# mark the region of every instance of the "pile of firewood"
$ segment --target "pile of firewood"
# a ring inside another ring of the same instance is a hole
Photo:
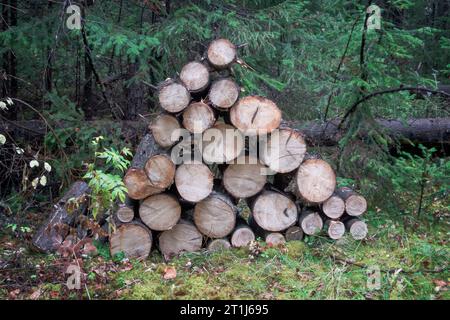
[[[109,239],[112,255],[122,252],[129,257],[147,257],[155,244],[167,259],[183,251],[192,252],[206,246],[208,250],[246,246],[258,237],[273,245],[292,240],[301,240],[303,236],[319,234],[323,230],[331,239],[340,239],[347,232],[355,239],[364,239],[367,234],[367,225],[358,218],[366,211],[366,201],[362,196],[347,188],[336,189],[336,178],[332,167],[318,156],[309,154],[302,133],[283,124],[280,110],[272,100],[258,96],[240,97],[241,90],[235,81],[231,67],[235,63],[243,63],[237,56],[237,47],[225,38],[210,43],[203,61],[186,63],[176,80],[168,79],[158,87],[159,103],[164,112],[149,125],[149,132],[143,138],[123,180],[129,192],[126,204],[120,205],[114,216],[115,227]],[[239,203],[245,202],[252,213],[248,219],[241,217]]]

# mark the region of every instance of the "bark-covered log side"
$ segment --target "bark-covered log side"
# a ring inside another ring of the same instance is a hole
[[[73,226],[76,218],[85,212],[88,204],[88,197],[90,193],[90,190],[86,182],[80,181],[76,181],[64,195],[54,206],[49,218],[43,224],[35,234],[32,241],[34,247],[41,251],[46,252],[55,251],[61,244],[67,235],[69,230],[68,226]]]

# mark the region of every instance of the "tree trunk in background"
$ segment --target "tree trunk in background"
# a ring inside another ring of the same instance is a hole
[[[85,48],[84,59],[84,78],[83,93],[82,106],[81,106],[85,116],[85,119],[88,120],[92,119],[93,115],[92,109],[93,105],[93,95],[92,91],[93,81],[93,72],[92,67],[90,63],[88,50],[91,48]],[[84,4],[81,8],[81,18],[84,19],[85,17],[85,9]]]
[[[17,73],[17,63],[15,53],[11,50],[9,50],[3,54],[3,65],[4,73],[2,76],[2,97],[17,97],[18,90]],[[3,0],[2,3],[2,30],[6,30],[10,27],[14,27],[17,26],[17,0]],[[11,108],[5,115],[8,119],[13,120],[17,120],[17,108]]]
[[[142,84],[138,81],[134,81],[132,80],[136,75],[139,69],[139,64],[136,62],[132,63],[128,63],[128,68],[125,91],[125,95],[127,99],[127,106],[125,111],[124,120],[137,120],[138,110],[142,110],[145,105],[144,97],[145,89]]]

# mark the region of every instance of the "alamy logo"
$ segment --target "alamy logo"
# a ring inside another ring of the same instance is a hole
[[[71,15],[66,19],[66,25],[68,29],[73,30],[80,30],[81,28],[81,10],[79,6],[75,5],[71,5],[67,7],[66,12],[66,13]]]
[[[366,23],[367,30],[380,30],[381,28],[381,8],[376,5],[372,5],[367,8],[366,13],[371,15],[370,16],[367,20],[367,25]]]
[[[67,287],[71,290],[76,289],[81,289],[81,271],[79,266],[75,265],[69,265],[69,266],[66,271],[66,274],[70,274],[66,282]]]

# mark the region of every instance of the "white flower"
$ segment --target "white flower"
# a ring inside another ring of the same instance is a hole
[[[13,105],[13,103],[12,99],[8,97],[7,99],[6,97],[6,100],[8,104],[9,105]]]
[[[51,172],[52,167],[51,167],[49,163],[45,162],[44,163],[44,167],[47,172]]]
[[[34,180],[33,178],[32,185],[35,190],[37,186],[39,181],[39,178],[35,178]]]
[[[39,166],[39,162],[36,160],[31,160],[29,164],[30,168],[37,167]]]
[[[2,101],[0,101],[0,109],[4,110],[8,110],[6,103]]]
[[[4,135],[0,134],[0,144],[3,144],[1,145],[5,144],[6,140],[6,137]]]
[[[24,153],[24,150],[23,149],[19,147],[15,147],[15,150],[18,155],[19,153],[19,155]]]
[[[44,186],[47,184],[47,180],[46,176],[42,176],[40,179],[40,183],[43,187]]]

